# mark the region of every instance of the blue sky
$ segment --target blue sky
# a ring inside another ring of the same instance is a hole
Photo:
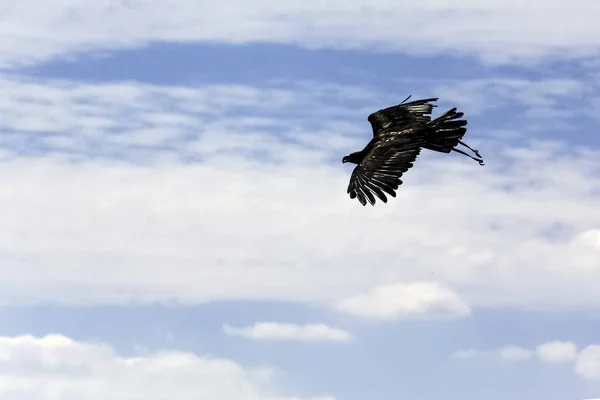
[[[448,3],[438,0],[406,5],[385,0],[320,3],[258,1],[253,6],[234,0],[214,4],[182,0],[169,3],[96,1],[91,9],[71,0],[45,6],[26,1],[6,4],[0,48],[0,269],[0,399],[85,399],[344,400],[416,398],[431,399],[586,399],[600,396],[600,306],[600,140],[598,135],[600,56],[595,40],[600,7],[590,0],[571,4],[555,0],[541,6],[493,1]],[[370,138],[369,113],[400,102],[409,95],[440,98],[435,115],[456,105],[469,121],[465,141],[482,152],[486,167],[459,155],[424,152],[404,178],[396,199],[365,208],[345,194],[352,167],[340,164],[342,156],[361,149]]]

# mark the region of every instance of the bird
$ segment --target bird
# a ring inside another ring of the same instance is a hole
[[[445,153],[458,152],[484,165],[484,161],[479,152],[461,141],[466,132],[467,121],[463,119],[464,113],[457,111],[456,106],[432,120],[430,114],[436,105],[431,103],[440,99],[436,97],[406,102],[413,95],[409,96],[399,104],[379,110],[371,114],[367,118],[372,127],[373,137],[362,150],[348,154],[342,158],[342,163],[357,164],[351,175],[347,191],[351,199],[357,198],[364,207],[368,202],[374,207],[377,196],[383,203],[387,203],[387,195],[394,197],[399,186],[403,183],[400,177],[412,167],[422,149]],[[474,153],[474,157],[457,148],[460,143]]]

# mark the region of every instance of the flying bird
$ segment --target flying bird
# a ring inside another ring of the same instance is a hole
[[[364,207],[368,201],[373,206],[376,202],[375,196],[387,204],[386,192],[389,196],[396,197],[396,191],[402,183],[401,177],[414,163],[422,148],[444,153],[457,152],[478,161],[480,165],[485,165],[479,152],[461,141],[466,132],[467,121],[462,119],[463,113],[454,108],[432,120],[430,116],[437,98],[429,98],[405,103],[412,96],[408,96],[402,103],[374,112],[367,117],[372,127],[373,137],[363,150],[351,153],[343,157],[342,162],[357,164],[352,173],[347,191],[351,199],[357,198]],[[455,147],[460,144],[474,152],[474,157]]]

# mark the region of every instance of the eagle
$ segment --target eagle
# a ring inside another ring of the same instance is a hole
[[[464,114],[455,107],[432,120],[430,116],[437,98],[431,98],[406,102],[412,96],[408,96],[402,103],[374,112],[367,117],[372,127],[373,137],[363,150],[351,153],[342,158],[342,162],[357,164],[352,173],[347,191],[351,199],[357,198],[364,207],[368,201],[373,207],[376,202],[375,196],[387,204],[386,194],[396,198],[396,191],[402,183],[401,177],[413,164],[423,148],[442,153],[458,152],[484,165],[483,159],[477,150],[473,149],[461,141],[466,132],[467,121],[462,118]],[[455,147],[460,144],[474,152],[474,157]]]

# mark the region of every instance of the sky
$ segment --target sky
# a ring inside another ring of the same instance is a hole
[[[497,1],[290,0],[286,1],[122,0],[0,1],[0,400],[377,400],[418,399],[473,400],[598,399],[600,395],[600,47],[600,3],[593,0]],[[342,156],[362,149],[373,135],[366,116],[407,98],[439,97],[434,116],[456,106],[469,122],[465,141],[482,153],[485,167],[461,155],[423,151],[389,203],[363,207],[345,193],[353,166],[341,163]]]

